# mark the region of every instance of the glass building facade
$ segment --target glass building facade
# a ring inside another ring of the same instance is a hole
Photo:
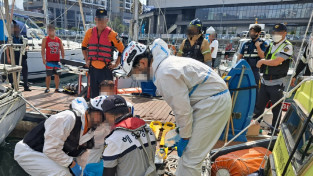
[[[267,3],[262,4],[258,3],[249,5],[250,4],[237,4],[221,6],[201,7],[195,9],[195,13],[194,17],[198,18],[207,24],[212,25],[216,29],[218,33],[223,34],[236,34],[240,32],[243,28],[240,26],[245,26],[246,29],[247,27],[246,21],[253,21],[257,18],[260,23],[265,23],[267,27],[265,28],[268,33],[274,23],[287,23],[288,29],[288,34],[302,35],[305,31],[308,20],[310,16],[313,9],[313,0],[311,1],[303,1],[285,2],[279,4]],[[236,23],[236,25],[225,24],[226,21],[242,22],[242,25]],[[297,22],[298,18],[300,20],[305,20],[305,23],[301,23]],[[182,32],[186,31],[186,26],[182,26]],[[209,26],[205,25],[207,27]]]
[[[220,7],[200,8],[196,9],[195,16],[202,20],[207,20],[212,21],[225,19],[230,20],[256,19],[254,18],[262,19],[292,19],[305,18],[309,18],[311,13],[313,9],[313,0],[312,3],[307,3],[285,4],[278,4],[274,5],[270,4],[266,5],[258,5],[228,6]]]

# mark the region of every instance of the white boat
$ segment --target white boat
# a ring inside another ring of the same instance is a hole
[[[28,54],[27,60],[28,64],[28,70],[29,74],[28,79],[45,78],[46,76],[46,69],[44,64],[43,63],[41,53],[41,48],[42,40],[45,36],[45,34],[43,30],[37,25],[35,23],[30,17],[22,15],[16,14],[14,14],[14,17],[18,17],[17,19],[22,21],[17,21],[20,26],[21,30],[21,35],[25,36],[25,41],[29,47],[28,48],[27,50]],[[65,59],[70,60],[74,60],[80,62],[85,63],[84,58],[82,54],[81,45],[80,43],[68,40],[62,40],[65,52]]]
[[[8,90],[8,91],[4,93],[0,93],[0,143],[2,143],[6,137],[10,134],[17,124],[24,116],[26,112],[26,104],[24,100],[20,97],[18,96],[22,93],[11,90]]]
[[[13,89],[11,88],[7,88],[4,83],[0,83],[0,142],[1,144],[4,140],[10,133],[15,127],[19,121],[23,118],[26,112],[26,105],[25,101],[21,98],[22,93],[17,90],[18,88]],[[12,73],[18,73],[17,75],[19,74],[22,68],[21,66],[17,65],[18,66],[13,66],[6,64],[0,64],[0,76],[5,75]],[[17,44],[12,45],[8,44],[3,44],[5,45],[1,45],[0,56],[1,58],[3,51],[5,51],[8,46],[11,46],[16,47],[22,51],[25,50],[25,45]],[[19,75],[14,81],[14,85],[18,86]]]
[[[33,38],[28,40],[29,49],[28,52],[28,60],[27,58],[28,66],[28,79],[45,78],[46,76],[46,69],[44,64],[43,63],[41,53],[41,45],[42,39]],[[74,60],[80,62],[85,63],[85,61],[83,57],[81,47],[79,43],[71,41],[63,41],[65,53],[65,59],[70,60]]]

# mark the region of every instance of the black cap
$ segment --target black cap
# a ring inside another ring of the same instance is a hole
[[[101,9],[97,9],[96,12],[96,18],[103,18],[107,16],[107,11],[103,8],[99,8]]]
[[[104,113],[117,108],[126,108],[124,107],[128,108],[127,105],[127,104],[124,98],[118,95],[111,95],[113,96],[109,96],[103,101],[102,105],[103,113]]]
[[[252,29],[256,32],[261,32],[261,26],[256,24],[252,26],[249,30],[253,30]]]
[[[287,31],[287,28],[285,24],[281,23],[279,24],[275,24],[273,28],[274,33],[275,32],[278,32]]]

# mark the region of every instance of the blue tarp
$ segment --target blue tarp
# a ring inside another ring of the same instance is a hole
[[[19,14],[13,13],[14,16],[22,17],[28,19],[29,17],[28,16]]]
[[[3,20],[0,20],[0,41],[3,41],[1,42],[6,41],[7,41],[7,38],[4,33],[4,29]]]

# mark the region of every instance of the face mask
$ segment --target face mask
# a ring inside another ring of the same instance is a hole
[[[277,42],[281,41],[282,37],[282,35],[273,35],[272,38],[275,43],[279,43]]]
[[[191,36],[196,35],[197,35],[197,32],[191,29],[188,29],[187,31],[187,35]]]
[[[250,34],[250,38],[253,40],[257,38],[258,36],[259,35],[254,35]]]

